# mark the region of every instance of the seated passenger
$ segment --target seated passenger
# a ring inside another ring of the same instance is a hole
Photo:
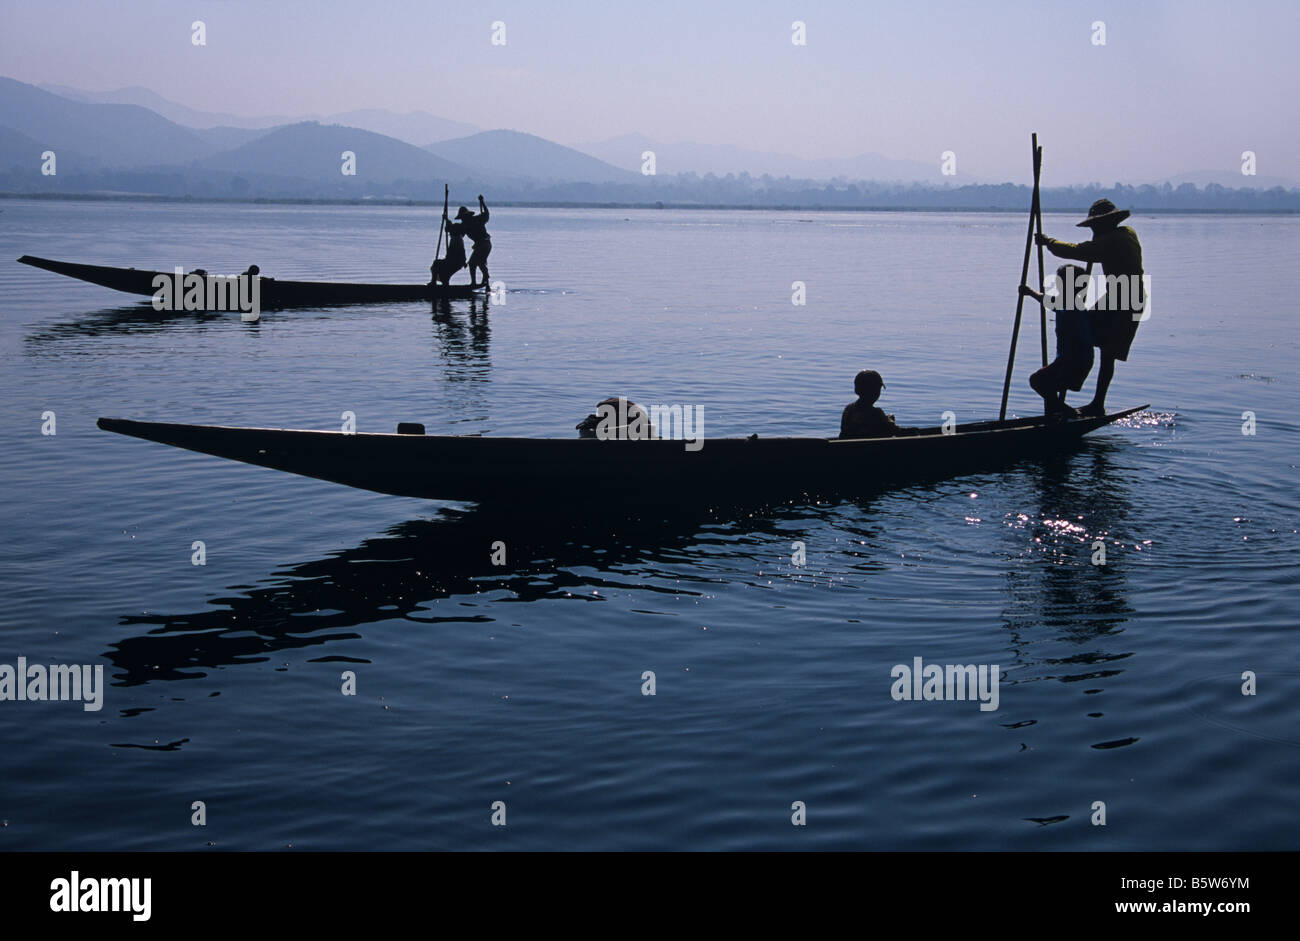
[[[599,438],[603,440],[642,440],[656,438],[649,414],[637,404],[623,397],[610,397],[598,403],[596,413],[591,414],[576,426],[581,438]]]
[[[1047,300],[1055,316],[1056,358],[1049,364],[1033,373],[1029,380],[1030,386],[1045,400],[1045,411],[1048,416],[1072,417],[1077,413],[1064,402],[1067,390],[1080,391],[1094,363],[1092,332],[1090,328],[1090,312],[1085,309],[1086,273],[1075,265],[1063,265],[1057,270],[1055,296]],[[1044,296],[1022,284],[1021,293],[1040,301]]]
[[[854,389],[859,398],[845,407],[842,414],[840,439],[886,437],[907,433],[896,424],[892,415],[888,415],[875,404],[885,386],[881,375],[873,370],[862,370],[855,376]]]

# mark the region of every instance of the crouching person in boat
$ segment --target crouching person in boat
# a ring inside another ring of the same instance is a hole
[[[1092,228],[1093,238],[1077,244],[1059,241],[1039,234],[1037,241],[1058,257],[1100,264],[1107,279],[1107,291],[1094,305],[1091,321],[1092,342],[1100,351],[1097,385],[1093,400],[1080,411],[1085,415],[1104,416],[1106,394],[1113,375],[1116,360],[1126,361],[1140,321],[1144,319],[1146,301],[1141,244],[1133,228],[1118,225],[1131,214],[1126,210],[1118,210],[1110,200],[1104,198],[1093,202],[1088,217],[1076,225]]]
[[[581,438],[597,438],[603,440],[648,440],[656,437],[650,416],[642,407],[624,397],[610,397],[598,403],[595,413],[589,415],[576,426]]]
[[[893,417],[875,405],[881,393],[886,387],[880,374],[873,370],[862,370],[855,377],[854,390],[858,397],[855,401],[848,404],[843,410],[839,438],[844,439],[889,437],[908,433],[909,429],[899,428]]]
[[[447,285],[451,276],[466,266],[466,256],[464,244],[465,228],[461,222],[450,222],[446,225],[447,239],[447,251],[445,257],[434,262],[431,268],[432,279],[435,284]]]
[[[1085,309],[1087,274],[1075,265],[1064,265],[1057,269],[1054,296],[1048,298],[1026,285],[1021,285],[1021,294],[1046,303],[1053,309],[1055,318],[1056,359],[1030,376],[1029,385],[1045,400],[1045,414],[1051,417],[1073,417],[1075,412],[1065,404],[1067,390],[1081,391],[1094,362],[1093,343],[1090,326],[1090,311]]]

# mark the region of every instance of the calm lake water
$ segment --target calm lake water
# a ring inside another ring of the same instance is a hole
[[[0,302],[3,523],[0,663],[103,664],[108,686],[100,713],[74,703],[0,702],[0,849],[986,849],[1299,849],[1300,722],[1297,274],[1300,222],[1292,217],[1138,216],[1154,305],[1110,391],[1111,407],[1153,406],[1055,459],[832,503],[722,509],[635,520],[611,504],[529,515],[371,494],[100,432],[97,416],[337,430],[346,410],[365,432],[421,420],[430,432],[565,436],[606,395],[703,407],[706,435],[835,434],[857,369],[878,368],[889,386],[880,403],[904,424],[996,417],[1026,225],[1021,215],[494,209],[492,273],[508,287],[504,303],[434,315],[422,304],[267,313],[254,325],[228,315],[155,315],[147,303],[13,263],[20,254],[167,270],[176,265],[317,279],[423,281],[438,224],[433,210],[5,201],[0,206]],[[894,701],[891,667],[924,663],[999,665],[1000,703]],[[1038,351],[1036,308],[1021,343],[1011,411],[1037,411],[1025,378]],[[1075,215],[1044,218],[1049,234],[1076,238]],[[207,826],[191,825],[192,802],[205,801]],[[356,672],[357,696],[340,694],[345,670]],[[792,281],[806,283],[807,305],[792,305]],[[491,825],[493,802],[505,802],[507,826]],[[504,568],[489,559],[495,540],[508,546]],[[191,564],[194,541],[206,544],[206,566]],[[55,412],[57,435],[42,435],[44,411]],[[656,696],[642,696],[643,672],[655,673]],[[790,823],[796,801],[806,806],[806,827]]]

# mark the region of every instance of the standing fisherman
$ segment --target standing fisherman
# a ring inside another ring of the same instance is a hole
[[[1131,227],[1118,225],[1131,214],[1128,210],[1119,210],[1110,200],[1102,198],[1092,204],[1087,218],[1076,225],[1093,229],[1093,239],[1076,244],[1059,241],[1040,234],[1036,240],[1058,257],[1100,263],[1107,278],[1108,295],[1116,287],[1120,296],[1102,296],[1094,305],[1091,329],[1093,343],[1099,350],[1101,357],[1094,399],[1080,411],[1085,415],[1103,415],[1106,392],[1113,377],[1115,360],[1126,360],[1145,307],[1142,250],[1136,233]]]
[[[487,259],[491,250],[491,239],[485,227],[490,215],[483,196],[479,194],[478,199],[481,212],[474,214],[464,206],[459,207],[456,220],[463,225],[464,234],[468,236],[473,244],[473,248],[469,257],[468,263],[471,279],[471,287],[477,287],[476,278],[476,271],[481,269],[483,277],[482,282],[484,287],[488,286],[489,278]]]

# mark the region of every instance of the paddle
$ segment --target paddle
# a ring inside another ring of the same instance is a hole
[[[1037,143],[1037,136],[1035,132],[1030,139],[1033,152],[1033,171],[1034,175],[1033,192],[1020,284],[1024,286],[1027,282],[1031,253],[1033,246],[1036,221],[1041,226],[1038,216],[1039,198],[1039,178],[1041,166],[1041,151]],[[1017,343],[1023,311],[1024,294],[1018,291],[1018,295],[1015,318],[1000,408],[999,421],[1005,421],[1007,405]]]

